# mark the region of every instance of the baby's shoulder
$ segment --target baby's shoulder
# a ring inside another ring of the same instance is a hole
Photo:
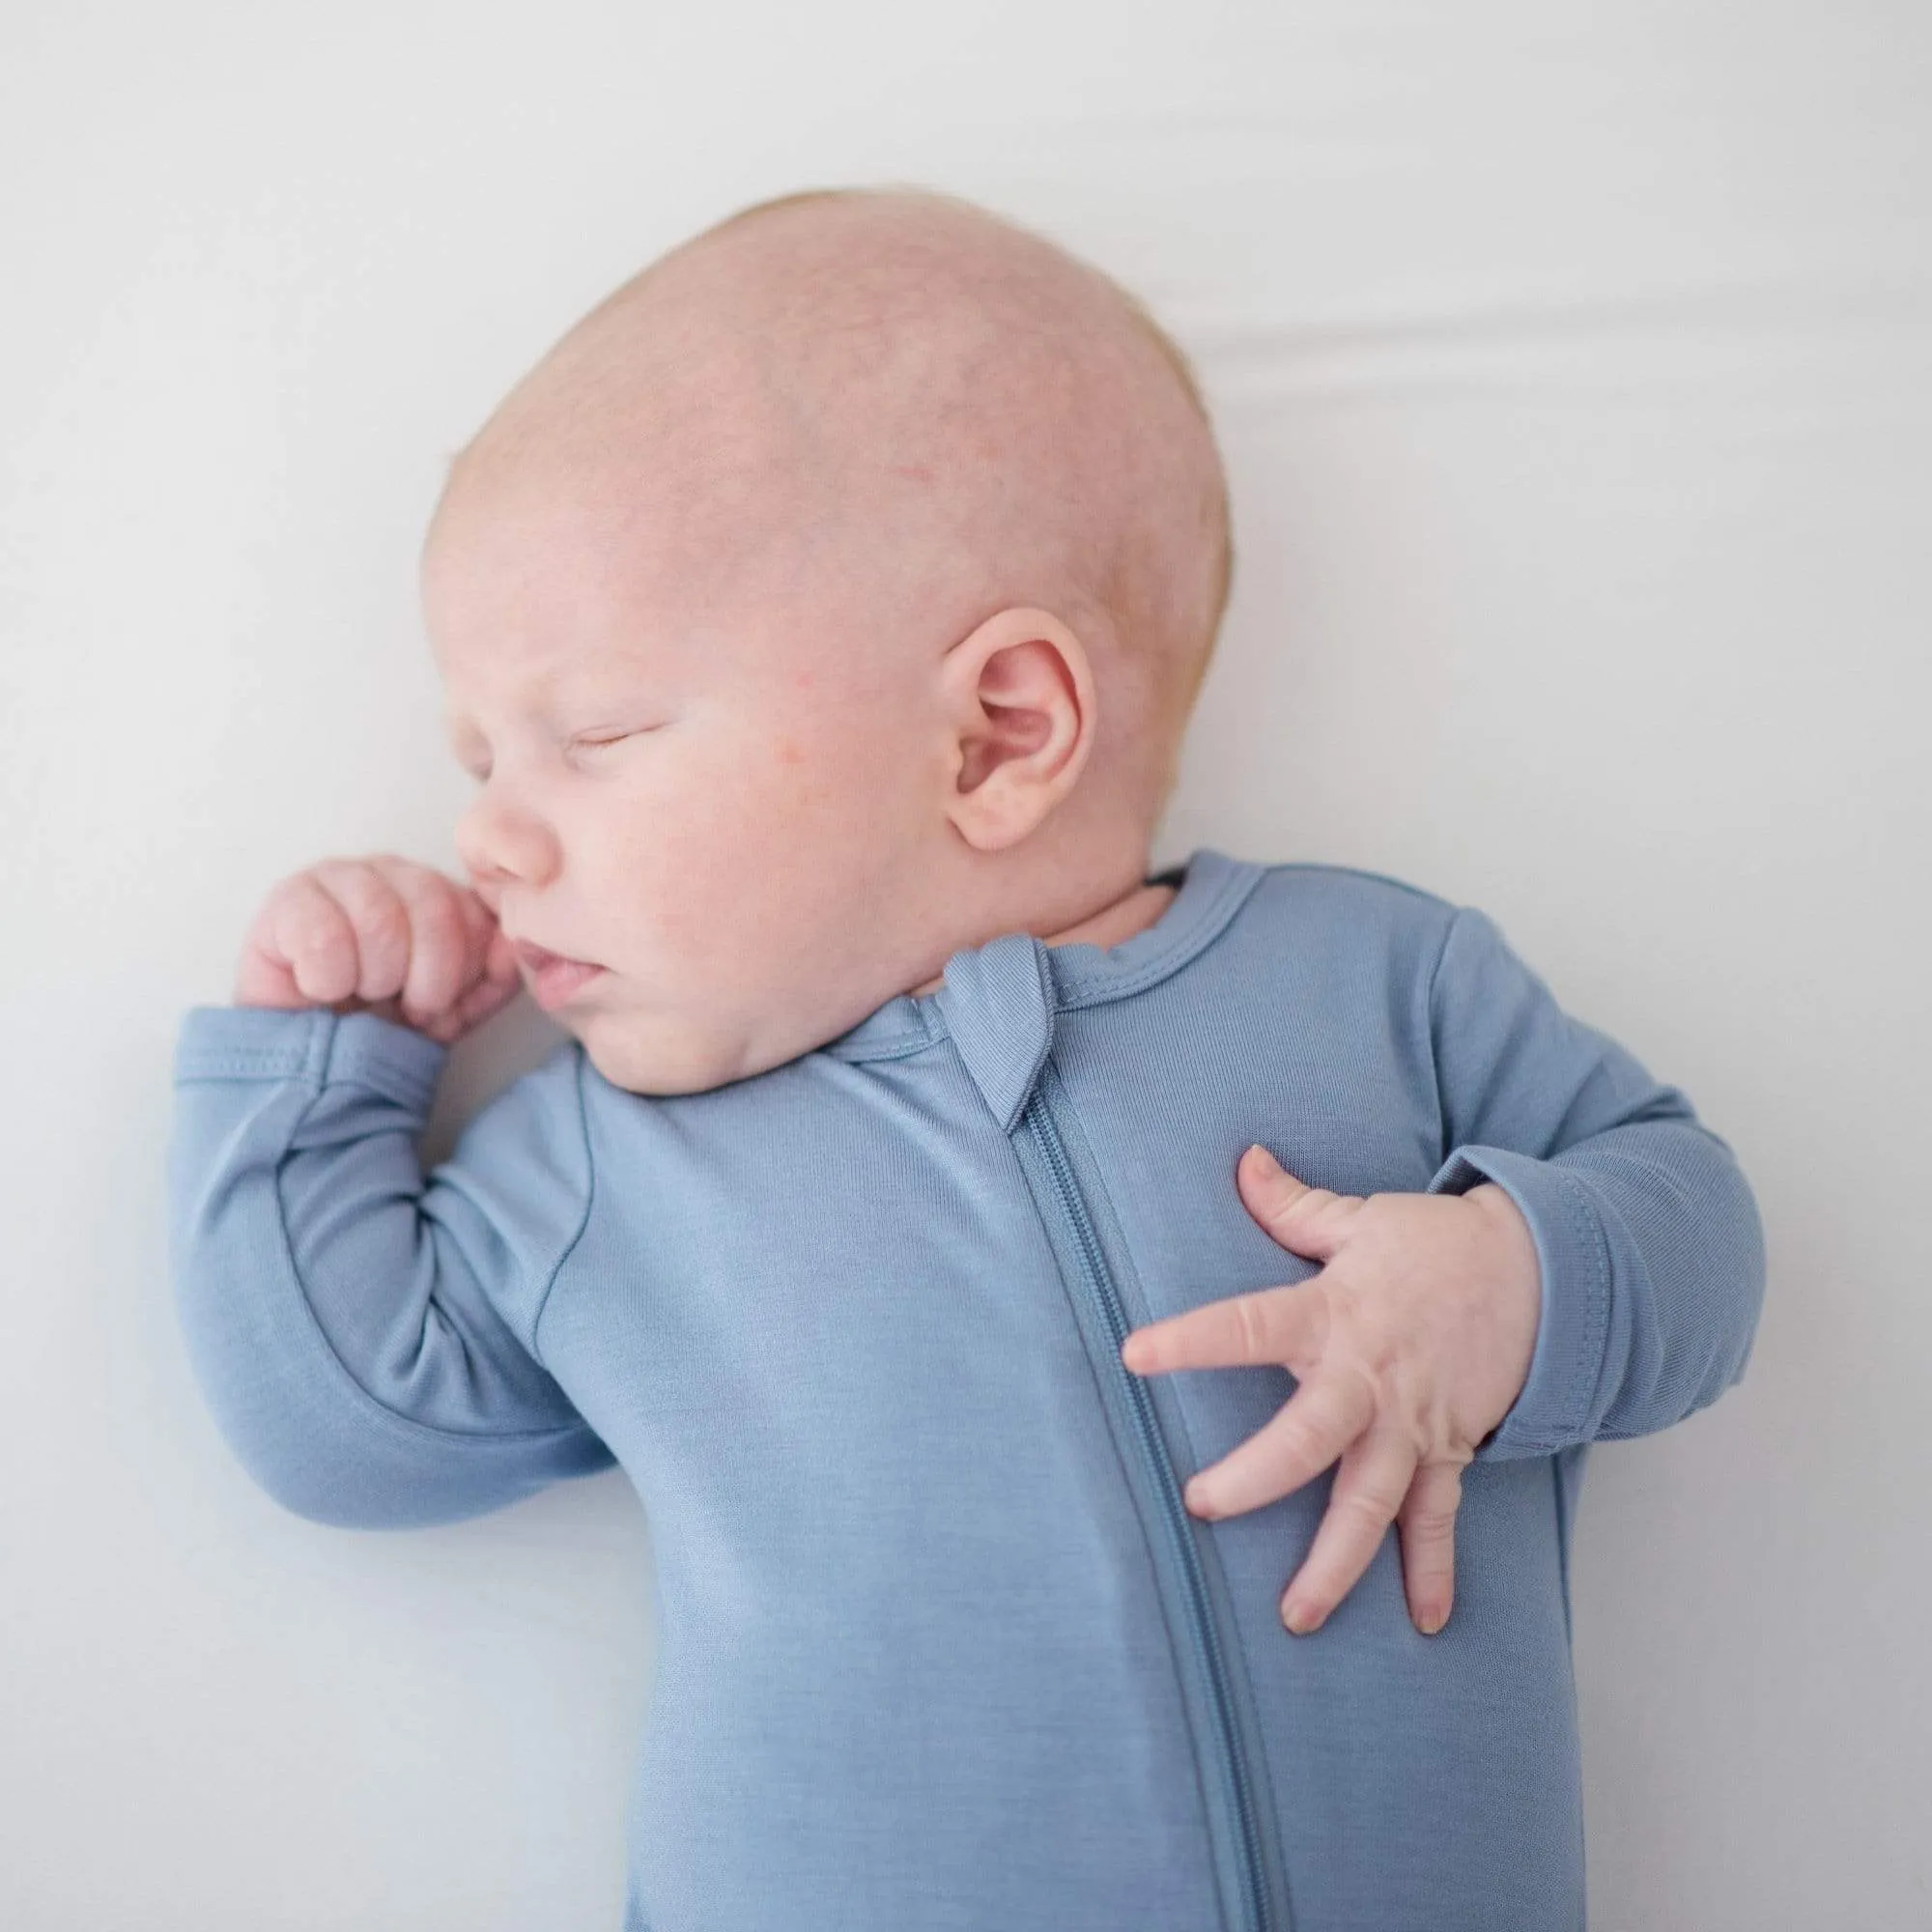
[[[565,1159],[580,1167],[587,1160],[587,1062],[580,1042],[568,1039],[545,1048],[525,1069],[495,1085],[470,1112],[458,1142],[458,1148],[472,1163],[520,1170],[527,1168],[534,1151],[541,1151],[549,1160]]]
[[[1287,999],[1318,1010],[1406,1009],[1431,984],[1460,907],[1448,898],[1406,879],[1358,867],[1312,861],[1269,863],[1248,862],[1259,874],[1213,948],[1225,985],[1229,996]]]
[[[1348,947],[1406,948],[1438,944],[1460,908],[1455,902],[1413,882],[1382,872],[1336,863],[1298,861],[1262,864],[1262,875],[1243,909],[1244,923],[1277,928],[1300,942]]]
[[[1274,891],[1323,899],[1356,910],[1375,908],[1412,912],[1423,909],[1444,914],[1455,911],[1454,902],[1409,880],[1376,870],[1330,862],[1295,861],[1261,864],[1265,883]]]

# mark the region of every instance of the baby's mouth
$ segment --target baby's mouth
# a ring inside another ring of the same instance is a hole
[[[528,977],[529,989],[535,1002],[547,1011],[560,1006],[603,974],[605,969],[595,964],[557,954],[525,940],[515,940],[512,948]]]

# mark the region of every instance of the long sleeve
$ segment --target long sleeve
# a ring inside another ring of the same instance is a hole
[[[502,1506],[557,1480],[609,1467],[614,1459],[541,1364],[535,1332],[547,1292],[587,1218],[593,1181],[576,1048],[566,1045],[478,1111],[448,1159],[425,1178],[416,1150],[447,1049],[373,1014],[192,1008],[177,1037],[174,1131],[169,1150],[170,1251],[176,1304],[191,1366],[221,1435],[254,1479],[289,1510],[341,1526],[402,1527],[458,1520]]]
[[[1548,1455],[1589,1440],[1626,1438],[1659,1431],[1709,1405],[1742,1378],[1753,1344],[1766,1281],[1763,1233],[1755,1200],[1727,1144],[1700,1123],[1683,1092],[1661,1084],[1622,1046],[1562,1012],[1546,983],[1515,954],[1492,920],[1464,906],[1450,921],[1431,984],[1430,1016],[1442,1114],[1444,1160],[1426,1191],[1459,1194],[1488,1179],[1505,1189],[1530,1224],[1542,1271],[1542,1317],[1527,1382],[1500,1425],[1475,1453],[1478,1461]]]

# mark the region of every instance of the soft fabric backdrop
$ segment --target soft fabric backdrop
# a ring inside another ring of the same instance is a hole
[[[412,567],[444,459],[555,334],[653,253],[749,199],[810,185],[910,178],[954,188],[1047,229],[1141,290],[1198,360],[1234,475],[1239,564],[1233,608],[1160,848],[1359,864],[1487,908],[1568,1004],[1686,1089],[1758,1185],[1773,1254],[1768,1309],[1746,1384],[1675,1432],[1594,1452],[1575,1559],[1576,1634],[1597,1932],[1907,1926],[1931,1916],[1926,1382],[1932,1333],[1923,1121],[1928,1068],[1928,432],[1932,432],[1932,15],[1904,0],[1477,0],[1247,1],[1022,0],[490,4],[397,0],[312,9],[14,0],[0,23],[0,792],[5,813],[6,1301],[0,1919],[26,1932],[381,1927],[611,1932],[619,1907],[621,1809],[649,1662],[648,1525],[614,1473],[465,1526],[399,1536],[333,1532],[279,1513],[228,1459],[186,1376],[165,1281],[162,1167],[173,1028],[186,1004],[223,1000],[245,920],[272,878],[324,854],[391,848],[442,864],[464,782],[442,751]],[[525,1004],[458,1054],[434,1142],[554,1037]]]

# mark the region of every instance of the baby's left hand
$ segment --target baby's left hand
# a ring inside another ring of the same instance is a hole
[[[1540,1265],[1528,1226],[1505,1189],[1487,1181],[1459,1196],[1393,1192],[1354,1198],[1304,1185],[1257,1144],[1236,1164],[1236,1186],[1247,1208],[1281,1246],[1327,1264],[1310,1280],[1223,1299],[1132,1331],[1121,1358],[1133,1373],[1271,1363],[1288,1367],[1300,1384],[1273,1420],[1186,1485],[1187,1507],[1207,1519],[1243,1513],[1288,1494],[1342,1457],[1326,1515],[1281,1605],[1285,1623],[1298,1634],[1317,1629],[1366,1570],[1398,1514],[1406,1599],[1416,1627],[1431,1635],[1447,1620],[1453,1596],[1453,1524],[1461,1497],[1461,1469],[1516,1401],[1527,1377],[1541,1316]]]

